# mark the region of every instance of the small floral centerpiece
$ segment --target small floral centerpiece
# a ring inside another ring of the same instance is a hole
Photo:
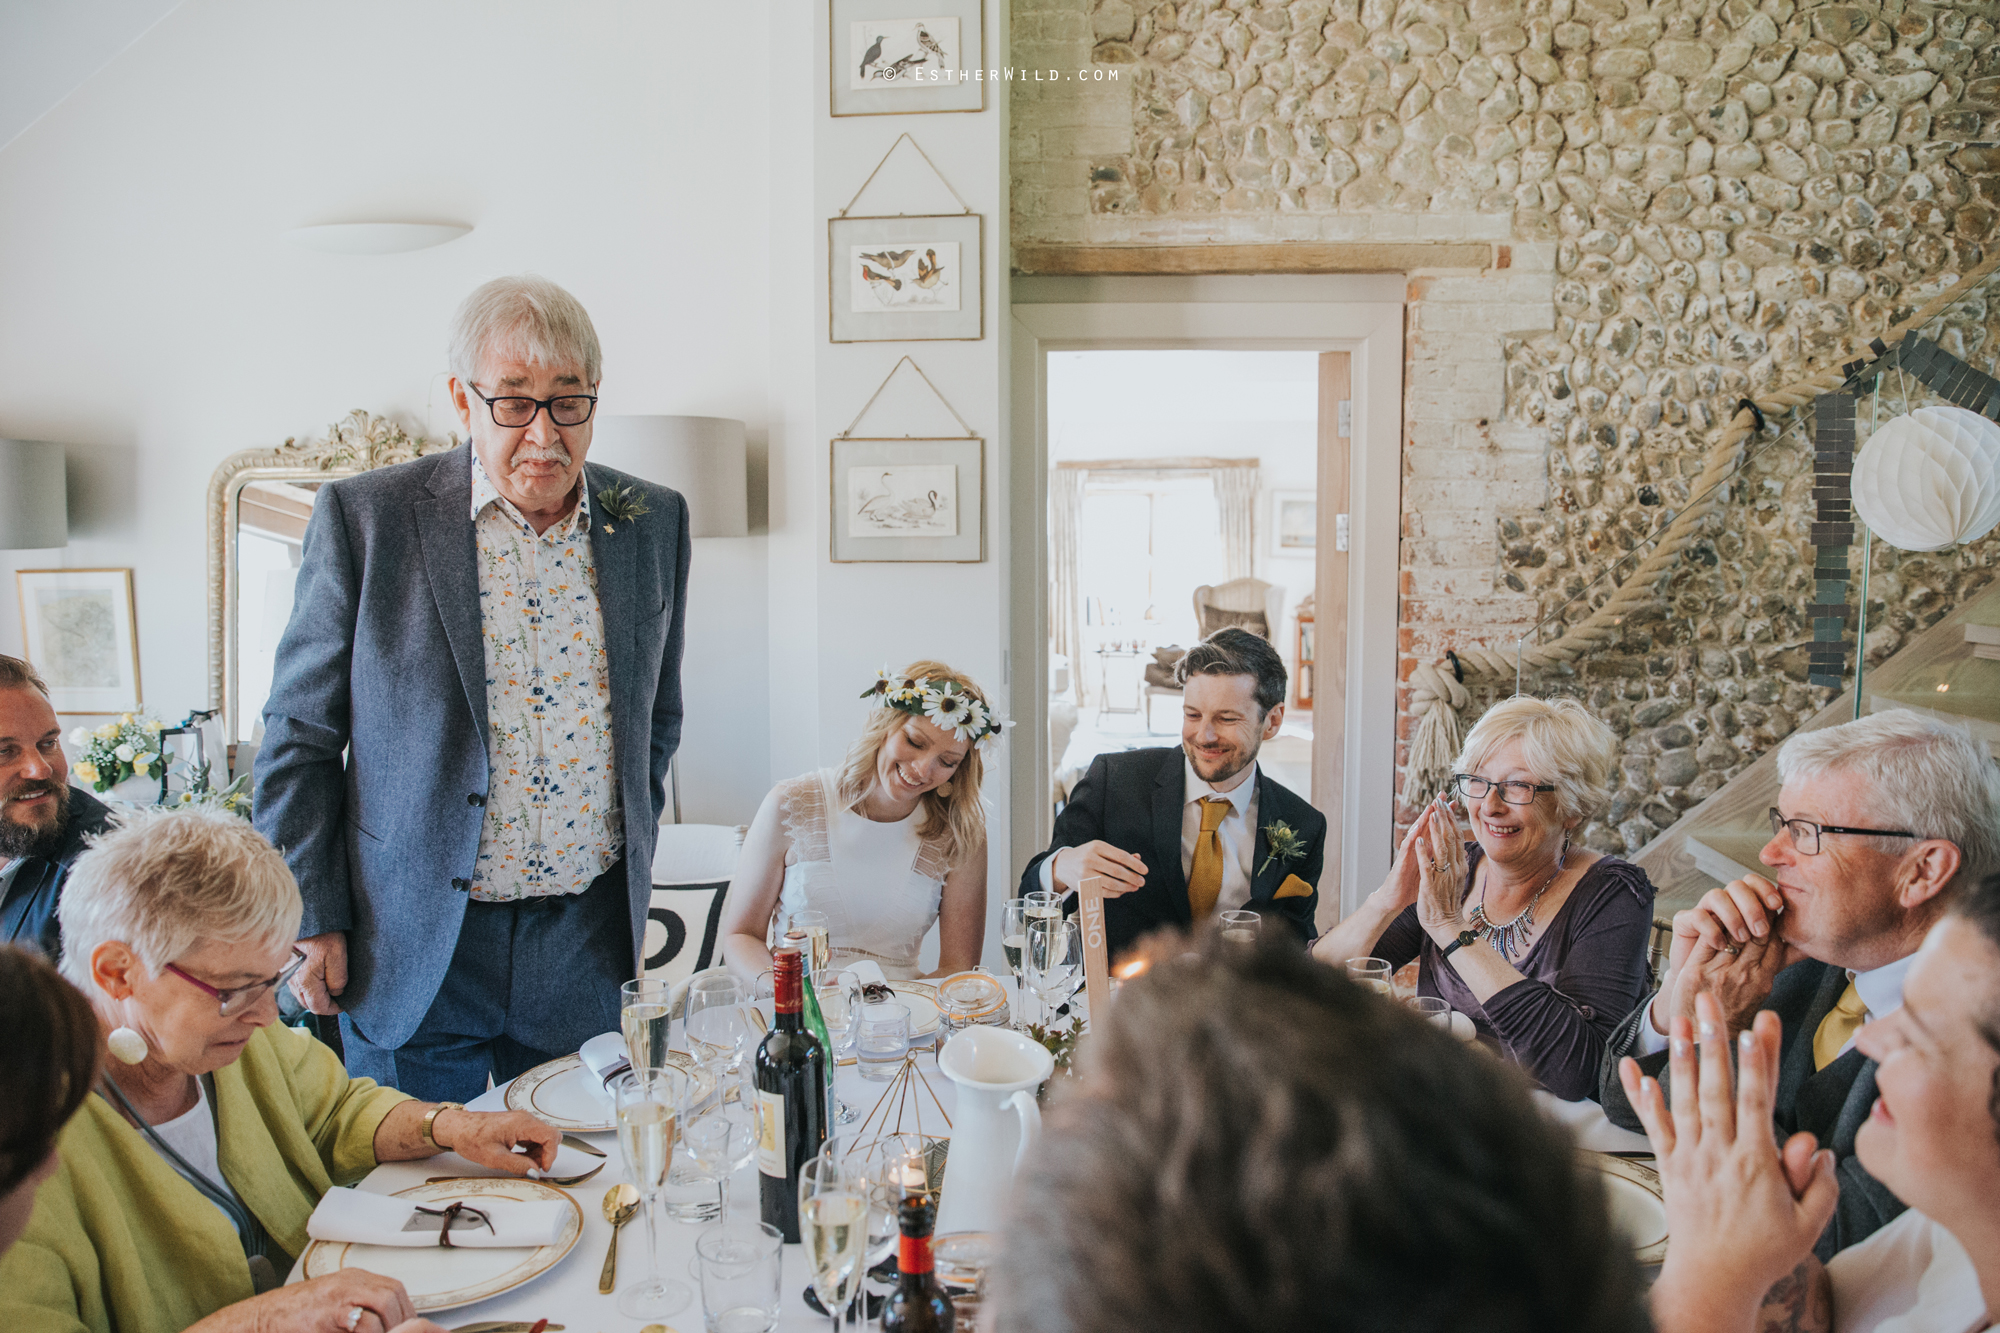
[[[244,773],[226,787],[216,788],[212,784],[210,763],[203,763],[198,766],[189,763],[183,765],[186,772],[186,786],[179,794],[177,803],[182,806],[210,807],[223,810],[247,820],[252,816],[251,773]]]
[[[131,778],[157,778],[162,762],[160,740],[163,723],[148,713],[123,713],[116,722],[109,722],[94,729],[77,727],[66,738],[78,756],[71,770],[100,794]]]

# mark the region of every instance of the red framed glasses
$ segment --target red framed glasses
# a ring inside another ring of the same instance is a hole
[[[280,973],[266,980],[228,989],[219,989],[204,982],[171,963],[165,964],[165,969],[192,985],[214,996],[218,1002],[220,1016],[226,1018],[233,1017],[246,1011],[277,987],[290,980],[307,959],[304,953],[294,947],[290,960]]]

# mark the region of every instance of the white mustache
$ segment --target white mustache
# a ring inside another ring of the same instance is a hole
[[[571,454],[565,449],[558,445],[551,447],[530,447],[517,450],[514,454],[512,460],[515,465],[531,462],[553,462],[567,467],[571,462]]]

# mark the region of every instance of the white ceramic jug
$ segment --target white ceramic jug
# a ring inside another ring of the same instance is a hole
[[[935,1232],[940,1235],[956,1231],[992,1231],[1000,1226],[1015,1173],[1039,1138],[1041,1121],[1035,1091],[1053,1072],[1053,1057],[1041,1044],[1007,1029],[974,1025],[952,1036],[938,1057],[938,1067],[958,1089],[949,1150]]]

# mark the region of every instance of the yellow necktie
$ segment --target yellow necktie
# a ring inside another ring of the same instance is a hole
[[[1852,979],[1835,1005],[1824,1018],[1816,1031],[1813,1048],[1816,1071],[1822,1070],[1839,1056],[1842,1050],[1867,1019],[1867,1010]]]
[[[1192,859],[1188,884],[1188,896],[1193,919],[1198,923],[1212,911],[1221,891],[1224,865],[1223,850],[1218,830],[1232,805],[1224,798],[1203,798],[1202,803],[1201,824]]]

